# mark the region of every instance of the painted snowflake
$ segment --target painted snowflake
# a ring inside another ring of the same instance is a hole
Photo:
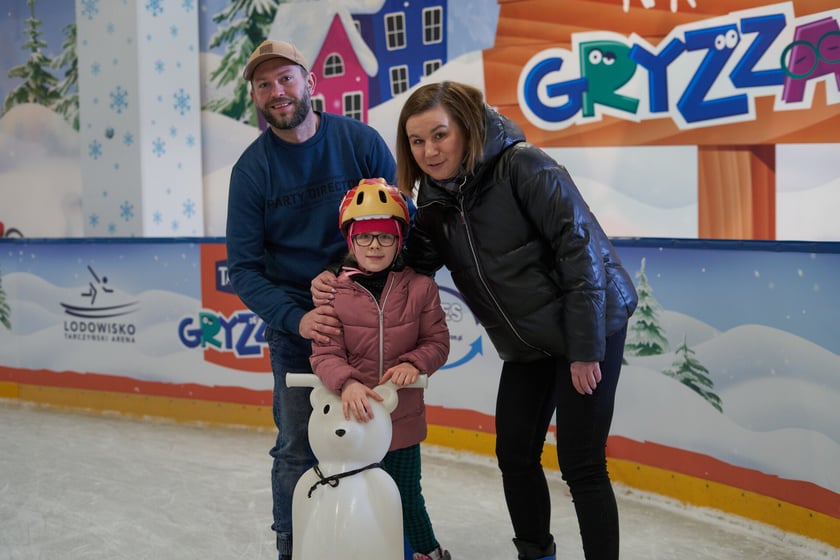
[[[123,90],[121,86],[117,86],[110,94],[111,101],[110,108],[120,115],[128,106],[127,97],[129,92]]]
[[[194,9],[194,5],[193,0],[183,0],[182,3],[182,7],[186,12],[190,12]]]
[[[99,13],[99,0],[82,0],[81,2],[82,8],[81,12],[82,16],[87,17],[89,21],[93,20],[94,16]]]
[[[195,202],[188,198],[182,205],[183,211],[183,215],[187,218],[192,218],[196,213],[196,206]]]
[[[88,146],[89,150],[89,155],[92,159],[96,160],[103,155],[102,146],[97,140],[93,140]]]
[[[190,102],[191,97],[182,87],[172,95],[175,100],[174,109],[179,112],[182,116],[191,109]]]
[[[150,0],[145,4],[145,9],[150,12],[153,17],[157,17],[159,15],[163,13],[163,0]]]
[[[126,221],[130,221],[134,216],[134,205],[128,201],[124,201],[120,206],[120,216]]]
[[[166,152],[166,142],[158,136],[153,142],[152,151],[153,154],[158,157],[162,157]]]

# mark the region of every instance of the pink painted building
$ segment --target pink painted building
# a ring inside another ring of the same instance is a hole
[[[367,112],[369,101],[369,78],[352,44],[346,28],[340,15],[334,14],[320,50],[311,65],[317,81],[312,103],[316,109],[338,114],[343,114],[367,123]],[[348,32],[356,33],[355,28]]]

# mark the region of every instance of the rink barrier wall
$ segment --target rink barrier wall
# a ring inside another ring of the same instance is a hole
[[[681,450],[612,436],[607,451],[610,471],[614,481],[630,487],[675,499],[690,505],[718,510],[840,547],[840,495],[810,483],[788,480],[722,463],[713,458]],[[190,424],[214,426],[240,426],[261,430],[274,430],[271,415],[271,391],[257,391],[238,387],[142,380],[115,375],[69,371],[35,370],[0,364],[0,398],[26,402],[95,414],[117,414],[140,419],[160,418]],[[469,410],[459,410],[430,405],[427,412],[429,427],[427,443],[492,457],[495,444],[492,416]],[[663,248],[680,247],[735,251],[758,245],[762,250],[807,253],[840,253],[840,244],[684,240],[637,239],[616,241],[616,246]],[[86,240],[40,242],[96,247],[97,260],[101,260],[100,245],[127,243],[139,246],[160,241],[128,240]],[[186,240],[201,247],[202,256],[212,260],[223,257],[223,244],[208,242],[209,248],[202,246],[206,240]],[[559,470],[553,443],[553,433],[549,433],[543,461],[547,468]],[[212,301],[209,308],[231,313],[242,307],[214,307],[218,302]],[[201,280],[203,289],[208,280],[203,273]],[[186,243],[182,240],[168,240],[172,243]],[[202,306],[209,305],[202,297]]]
[[[824,513],[742,488],[614,456],[611,452],[615,442],[625,439],[612,436],[608,445],[608,467],[613,481],[638,490],[674,499],[690,506],[714,509],[774,527],[782,531],[797,534],[840,548],[840,519]],[[3,382],[0,386],[0,396],[76,412],[92,414],[116,414],[139,420],[157,419],[170,420],[190,425],[245,428],[270,431],[274,429],[271,406],[128,393],[117,391],[103,391]],[[495,437],[492,431],[492,417],[482,418],[482,429],[469,429],[434,423],[449,419],[458,412],[441,407],[429,406],[427,443],[459,451],[494,457]],[[543,464],[548,469],[560,471],[552,434],[550,432],[543,456]]]

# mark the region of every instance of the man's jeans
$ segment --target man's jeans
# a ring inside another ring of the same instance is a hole
[[[272,370],[274,375],[273,416],[278,433],[275,446],[270,451],[273,461],[271,477],[272,485],[274,522],[271,528],[277,533],[277,549],[281,555],[291,555],[292,545],[292,496],[297,482],[303,473],[315,465],[316,461],[308,442],[308,423],[312,408],[309,400],[311,389],[300,387],[287,388],[286,383],[286,373],[305,373],[311,371],[307,355],[290,356],[289,335],[267,327],[265,335],[269,345]]]

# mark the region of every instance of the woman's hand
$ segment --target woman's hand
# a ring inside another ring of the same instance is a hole
[[[311,285],[310,289],[314,305],[317,306],[328,304],[333,300],[335,291],[334,286],[337,280],[336,276],[332,273],[328,271],[323,271],[311,281]]]
[[[599,362],[572,362],[570,366],[572,379],[572,383],[578,393],[582,395],[588,394],[591,395],[601,380],[601,374]]]
[[[341,393],[342,404],[345,420],[349,420],[351,412],[357,421],[364,423],[373,418],[373,412],[369,402],[368,397],[381,402],[383,397],[357,380],[350,379],[342,386]]]

